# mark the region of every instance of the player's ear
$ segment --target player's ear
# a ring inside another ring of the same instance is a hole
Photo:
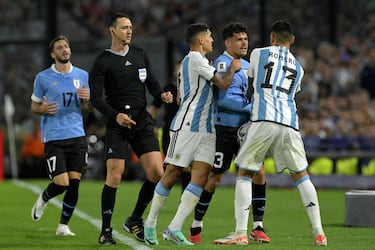
[[[276,37],[275,33],[270,33],[270,45],[274,45],[274,44],[276,41]]]
[[[108,29],[109,33],[112,35],[114,32],[114,27],[112,26],[111,25]]]
[[[290,43],[291,45],[294,44],[295,40],[295,36],[293,34],[290,39]]]
[[[229,40],[227,39],[224,41],[225,47],[228,47],[230,44]]]
[[[199,34],[198,36],[198,40],[200,45],[203,45],[204,41],[203,35]]]

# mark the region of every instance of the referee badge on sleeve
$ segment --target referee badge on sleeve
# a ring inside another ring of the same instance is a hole
[[[141,68],[143,69],[138,69],[139,73],[139,78],[142,83],[146,80],[147,76],[147,72],[146,68]]]

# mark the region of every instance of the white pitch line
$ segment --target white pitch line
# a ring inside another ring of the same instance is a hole
[[[136,250],[152,250],[152,249],[122,234],[116,230],[113,230],[113,236],[121,242],[131,247]],[[76,208],[74,211],[74,214],[84,220],[88,221],[98,229],[101,230],[101,220],[94,218],[80,210]],[[18,186],[32,191],[33,192],[39,195],[43,190],[36,186],[19,180],[12,180],[13,183]],[[55,199],[52,199],[48,202],[61,209],[62,205],[62,204],[59,200]]]

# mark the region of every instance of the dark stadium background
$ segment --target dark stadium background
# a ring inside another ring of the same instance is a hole
[[[0,107],[5,107],[5,96],[10,97],[15,106],[10,129],[4,108],[0,108],[0,129],[4,137],[4,155],[0,162],[5,178],[38,178],[43,176],[42,164],[36,162],[31,168],[21,154],[25,137],[30,134],[35,118],[29,108],[34,76],[39,71],[50,66],[51,62],[47,49],[50,40],[61,33],[71,39],[72,63],[89,71],[96,54],[110,46],[106,25],[109,16],[116,12],[124,12],[131,16],[133,23],[133,44],[142,46],[150,55],[153,68],[163,85],[170,81],[175,63],[182,59],[188,48],[183,38],[184,27],[193,22],[204,22],[210,25],[215,41],[214,52],[208,55],[211,61],[224,50],[220,32],[225,24],[231,21],[240,21],[248,25],[250,49],[268,44],[268,27],[276,19],[286,19],[293,24],[296,42],[292,49],[305,68],[305,76],[298,100],[301,131],[304,137],[313,180],[321,187],[354,188],[375,188],[375,181],[375,58],[375,2],[362,0],[283,0],[209,0],[205,1],[159,0],[85,0],[81,1],[67,0],[0,0]],[[102,179],[104,173],[101,151],[104,119],[89,107],[85,113],[91,160],[86,178]],[[132,163],[126,174],[127,179],[140,179],[144,176],[138,171],[136,159],[129,159]],[[286,186],[292,184],[284,179],[284,175],[274,176],[269,172],[269,185]],[[14,131],[15,151],[12,147],[9,131]],[[225,181],[232,182],[230,173]],[[16,160],[17,172],[12,169]],[[158,125],[162,125],[158,118]]]

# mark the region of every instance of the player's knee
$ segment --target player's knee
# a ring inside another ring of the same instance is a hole
[[[116,187],[120,184],[122,177],[122,175],[121,174],[116,172],[117,173],[113,173],[109,175],[107,175],[106,181],[108,185],[112,187]]]

